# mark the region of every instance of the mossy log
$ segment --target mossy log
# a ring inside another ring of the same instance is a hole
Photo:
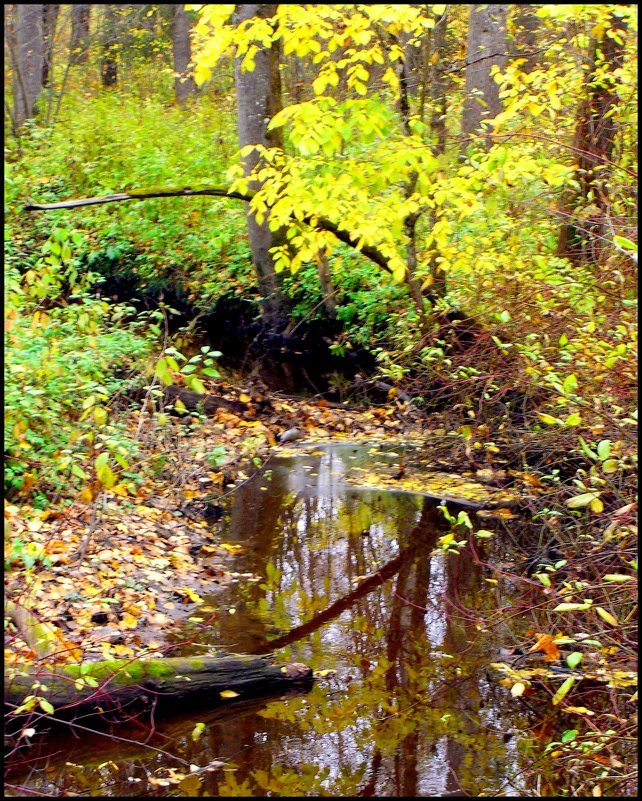
[[[5,669],[5,705],[14,710],[21,706],[28,696],[44,697],[61,715],[121,710],[144,707],[174,711],[193,701],[214,705],[223,701],[225,690],[237,693],[233,698],[250,697],[308,683],[313,679],[312,669],[299,663],[271,665],[270,655],[263,657],[239,654],[208,657],[177,657],[152,659],[112,660],[95,663],[30,666],[22,671],[13,667]]]

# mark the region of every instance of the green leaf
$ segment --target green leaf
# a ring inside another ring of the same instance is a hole
[[[583,438],[579,435],[578,440],[583,452],[591,459],[597,461],[598,457],[597,453],[595,451],[591,450]]]
[[[616,574],[606,574],[602,577],[604,581],[615,583],[625,583],[631,581],[636,581],[635,577],[631,576]]]
[[[572,427],[580,424],[582,419],[580,414],[576,412],[568,416],[564,421],[563,425],[566,427]]]
[[[87,473],[77,464],[72,464],[71,469],[71,473],[77,477],[83,479],[87,479]]]
[[[578,730],[565,730],[561,736],[561,743],[567,743],[572,742],[577,736],[579,732]]]
[[[199,379],[194,376],[186,376],[185,382],[189,389],[199,394],[203,394],[207,391],[204,385]]]
[[[573,652],[566,657],[566,662],[569,668],[573,669],[577,668],[582,661],[583,656],[581,652]]]
[[[538,573],[534,575],[546,588],[551,587],[551,583],[550,579],[548,575],[544,573]]]
[[[611,452],[611,444],[610,440],[603,440],[598,443],[597,448],[597,453],[600,460],[606,460],[609,456]]]
[[[566,696],[572,688],[576,681],[575,677],[570,677],[565,680],[557,691],[554,695],[551,702],[554,705],[558,705]]]
[[[564,394],[571,394],[576,390],[578,386],[578,382],[576,377],[573,373],[565,378],[562,386]]]
[[[591,607],[592,603],[592,599],[587,599],[581,603],[571,602],[564,602],[557,605],[552,611],[556,612],[579,611],[585,611]]]
[[[43,698],[39,699],[39,704],[43,711],[48,714],[54,714],[54,708],[50,702]]]
[[[173,378],[169,369],[166,359],[162,356],[158,361],[155,370],[156,374],[165,385],[169,385],[173,384]]]
[[[109,452],[104,451],[97,456],[95,460],[95,467],[97,471],[99,470],[107,464],[109,459]]]
[[[638,244],[633,242],[627,238],[617,235],[616,234],[613,238],[614,243],[625,250],[632,251],[636,253],[638,252]]]

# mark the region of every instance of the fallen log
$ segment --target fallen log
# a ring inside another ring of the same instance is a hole
[[[313,680],[313,669],[299,663],[280,665],[271,664],[271,653],[263,657],[243,654],[227,654],[222,656],[202,657],[178,657],[149,659],[111,660],[96,663],[31,665],[27,668],[5,667],[5,705],[15,713],[27,712],[42,706],[39,699],[43,697],[58,714],[93,714],[127,709],[129,715],[133,709],[152,707],[156,710],[176,710],[186,702],[199,701],[214,706],[227,698],[250,697],[308,683]]]

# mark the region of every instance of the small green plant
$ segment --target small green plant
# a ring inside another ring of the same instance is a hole
[[[51,566],[51,561],[46,555],[42,545],[32,542],[25,542],[21,537],[15,537],[10,540],[8,547],[5,544],[4,570],[9,571],[16,569],[23,569],[30,571],[36,564],[40,564],[44,566]]]
[[[451,514],[445,504],[441,504],[437,507],[452,528],[450,532],[440,537],[437,541],[437,547],[441,550],[445,552],[458,554],[467,544],[467,539],[463,539],[457,540],[457,533],[463,529],[470,531],[474,529],[467,512],[461,509],[456,517]]]

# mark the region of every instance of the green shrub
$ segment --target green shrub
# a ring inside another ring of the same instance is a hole
[[[41,248],[42,254],[27,261],[18,256],[11,240],[6,243],[5,304],[5,457],[8,461],[5,470],[5,489],[10,493],[39,494],[41,504],[50,491],[64,491],[88,479],[81,462],[95,448],[97,431],[104,433],[115,425],[110,422],[108,408],[116,393],[124,389],[139,360],[149,354],[153,343],[130,307],[108,303],[92,295],[93,274],[78,275],[79,253],[84,245],[84,239],[78,232],[57,228]]]

